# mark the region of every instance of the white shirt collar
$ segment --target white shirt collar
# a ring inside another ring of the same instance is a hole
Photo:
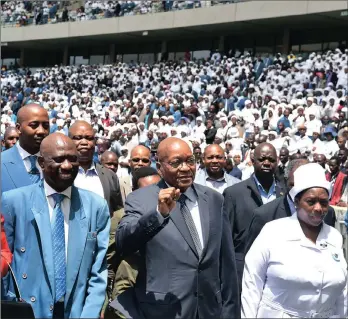
[[[66,189],[62,192],[58,192],[55,190],[44,181],[44,188],[46,197],[48,197],[54,194],[59,193],[57,194],[62,194],[71,199],[71,194],[72,188],[71,186]]]
[[[30,156],[31,156],[34,154],[31,154],[29,153],[20,146],[19,142],[15,144],[17,145],[16,146],[20,155],[22,159],[23,160],[29,157]],[[40,156],[40,152],[39,152],[35,154],[34,155],[36,156]]]
[[[85,173],[85,171],[80,165],[79,170],[79,172],[82,173],[88,174],[88,172],[91,172],[98,176],[98,173],[96,169],[95,163],[92,160],[92,163],[90,167],[90,169],[89,167]]]

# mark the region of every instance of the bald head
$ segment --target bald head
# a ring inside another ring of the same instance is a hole
[[[51,156],[57,148],[63,149],[71,147],[72,148],[76,150],[76,149],[75,145],[71,139],[63,134],[59,133],[53,133],[45,138],[41,144],[40,149],[40,153],[42,157]]]
[[[186,142],[181,139],[174,137],[170,137],[165,139],[159,144],[157,151],[157,153],[159,161],[166,158],[173,152],[179,152],[182,148],[183,152],[190,152],[192,155],[192,152],[189,146]]]
[[[129,162],[132,173],[137,170],[141,167],[147,167],[151,165],[151,154],[150,149],[145,146],[141,145],[137,145],[139,146],[134,147],[131,152]]]
[[[262,184],[261,180],[273,180],[274,175],[277,165],[277,155],[275,147],[269,143],[262,143],[255,148],[253,161],[255,174],[258,179]]]
[[[18,124],[22,124],[23,121],[27,121],[31,119],[34,115],[42,115],[48,118],[48,112],[41,106],[37,104],[28,104],[20,108],[17,114],[17,122]]]
[[[33,155],[39,152],[40,146],[42,141],[49,133],[49,119],[47,111],[39,105],[35,104],[29,104],[24,106],[18,110],[16,127],[19,133],[19,143],[21,147],[29,153]]]
[[[107,168],[115,172],[116,174],[118,167],[118,158],[116,154],[114,152],[110,151],[106,151],[101,155],[100,160],[102,165]]]
[[[171,137],[165,139],[159,144],[157,152],[158,156],[158,162],[157,167],[163,179],[170,185],[178,189],[183,193],[191,186],[195,178],[196,166],[195,158],[189,145],[184,141],[178,138]]]
[[[220,153],[224,154],[224,150],[223,149],[220,145],[216,144],[211,144],[207,146],[204,151],[204,156],[206,156],[206,154],[210,154],[212,152],[216,153]]]
[[[6,150],[14,146],[18,140],[19,138],[19,134],[16,128],[14,127],[9,127],[5,130],[4,137],[2,143]]]
[[[39,164],[42,169],[45,181],[55,190],[60,193],[72,185],[77,175],[79,166],[78,159],[78,155],[75,144],[73,142],[70,138],[60,133],[53,133],[44,139],[41,144],[40,151],[41,155],[38,159]]]
[[[81,120],[77,120],[70,126],[69,131],[69,137],[72,138],[75,132],[81,129],[82,128],[92,131],[94,136],[94,132],[92,126],[88,122]]]

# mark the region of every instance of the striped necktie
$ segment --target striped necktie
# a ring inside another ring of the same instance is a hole
[[[195,225],[191,214],[186,204],[185,205],[186,197],[183,193],[179,198],[178,202],[180,203],[181,207],[181,212],[188,228],[198,255],[200,257],[202,253],[202,245]]]
[[[37,167],[36,168],[36,164],[37,156],[36,155],[32,155],[28,157],[31,165],[30,170],[28,173],[29,175],[30,181],[31,179],[32,184],[38,183],[40,180],[40,173]]]
[[[53,214],[55,218],[52,230],[53,251],[54,261],[55,287],[55,302],[57,302],[65,295],[66,289],[66,266],[65,243],[64,217],[61,207],[61,203],[65,196],[62,194],[56,194],[51,195],[55,201],[55,204]]]

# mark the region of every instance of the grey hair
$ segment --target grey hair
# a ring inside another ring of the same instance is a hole
[[[296,169],[300,166],[305,162],[309,163],[309,161],[305,159],[293,159],[295,160],[291,160],[285,169],[284,174],[284,178],[287,179],[289,178],[290,173]]]

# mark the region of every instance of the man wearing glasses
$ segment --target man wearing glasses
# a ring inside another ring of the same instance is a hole
[[[124,203],[126,198],[132,191],[134,189],[132,183],[132,177],[135,171],[142,167],[149,167],[151,164],[151,153],[148,147],[142,145],[138,145],[132,149],[130,156],[129,162],[130,168],[130,175],[127,175],[120,177],[120,186],[122,198]]]
[[[162,180],[157,184],[136,190],[127,197],[125,205],[125,215],[120,222],[116,234],[116,250],[122,257],[139,251],[140,262],[135,287],[127,290],[112,302],[111,306],[120,311],[128,318],[142,317],[154,319],[173,318],[240,318],[240,313],[236,266],[231,230],[228,218],[222,211],[223,203],[222,195],[205,186],[194,183],[196,168],[195,158],[188,144],[181,139],[170,137],[159,143],[157,167]]]

